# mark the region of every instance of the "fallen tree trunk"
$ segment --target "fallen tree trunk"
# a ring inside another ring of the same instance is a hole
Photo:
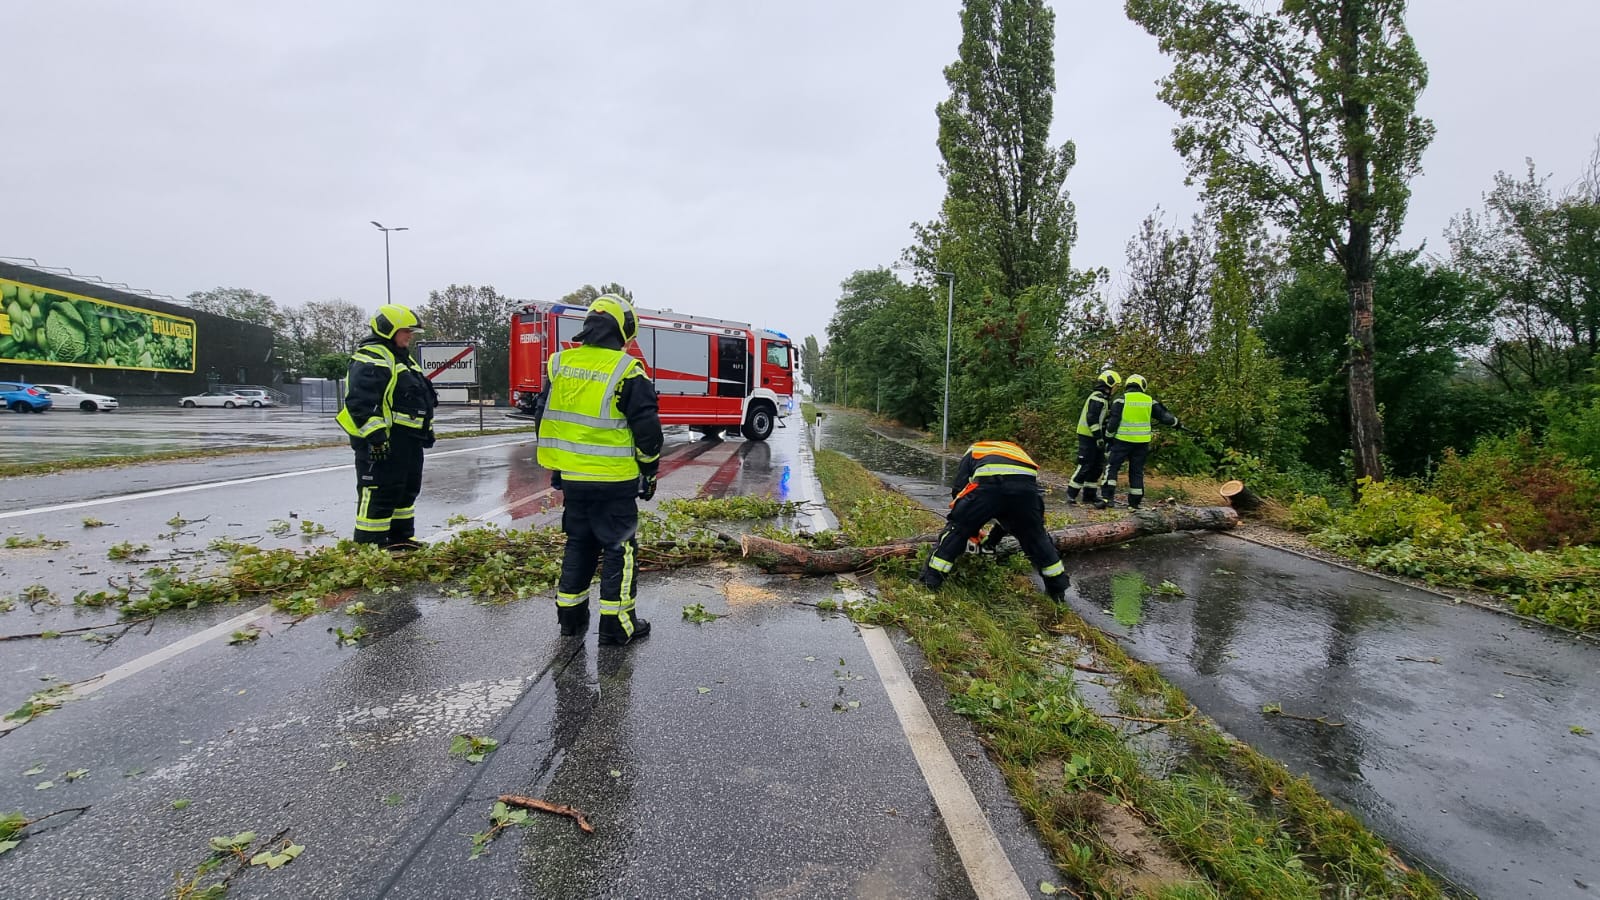
[[[1241,480],[1230,480],[1219,487],[1219,493],[1230,506],[1242,512],[1249,512],[1258,509],[1261,504],[1261,499]]]
[[[1131,511],[1129,516],[1115,521],[1071,526],[1049,533],[1061,552],[1074,552],[1109,546],[1150,535],[1193,530],[1226,530],[1237,526],[1238,514],[1229,507],[1190,507],[1172,506]],[[924,546],[938,541],[938,533],[928,533],[879,546],[821,550],[789,544],[753,535],[742,535],[740,541],[744,557],[769,572],[813,575],[834,574],[865,569],[884,559],[913,556]]]

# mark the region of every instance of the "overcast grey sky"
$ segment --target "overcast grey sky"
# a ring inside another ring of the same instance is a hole
[[[383,300],[383,239],[367,220],[414,229],[393,237],[395,299],[414,303],[448,282],[491,284],[510,296],[550,300],[585,282],[622,281],[642,304],[752,321],[802,336],[823,331],[840,281],[853,270],[894,262],[910,238],[909,223],[933,217],[941,198],[933,111],[960,37],[957,0],[820,0],[808,3],[707,2],[309,2],[54,2],[7,4],[4,59],[9,113],[0,156],[0,256],[24,256],[175,295],[221,285],[253,288],[289,302],[340,297],[370,306]],[[1600,128],[1593,88],[1600,83],[1600,1],[1412,0],[1411,27],[1432,74],[1421,108],[1440,129],[1415,190],[1406,241],[1437,246],[1448,218],[1477,201],[1498,169],[1518,170],[1530,154],[1563,185],[1577,175]],[[1168,137],[1175,117],[1156,99],[1154,83],[1168,68],[1151,39],[1123,17],[1119,0],[1058,0],[1056,135],[1077,142],[1078,164],[1069,180],[1082,232],[1073,262],[1119,270],[1125,242],[1154,205],[1184,215],[1195,205]]]

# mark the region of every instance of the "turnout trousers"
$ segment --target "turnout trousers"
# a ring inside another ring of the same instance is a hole
[[[382,459],[373,459],[364,442],[355,447],[358,501],[354,539],[358,543],[387,545],[412,539],[415,533],[415,502],[421,491],[424,462],[424,448],[421,441],[395,428],[389,443],[389,453]]]
[[[1110,443],[1104,483],[1101,488],[1101,499],[1108,503],[1114,502],[1119,471],[1125,460],[1128,466],[1128,504],[1130,508],[1140,508],[1144,494],[1144,467],[1150,448],[1149,443],[1134,443],[1114,440]]]
[[[638,482],[588,482],[565,480],[562,527],[567,539],[557,593],[558,614],[564,622],[581,609],[581,618],[587,619],[588,591],[598,568],[600,576],[601,635],[610,632],[632,637],[634,633],[633,611],[637,594],[638,554]]]
[[[1077,467],[1069,482],[1068,491],[1069,502],[1078,502],[1081,493],[1083,502],[1090,503],[1095,501],[1105,462],[1105,452],[1096,438],[1092,436],[1078,434]]]
[[[1028,476],[1004,476],[980,479],[977,487],[957,499],[947,517],[947,523],[923,571],[923,583],[936,590],[952,570],[955,562],[965,551],[968,540],[974,536],[991,520],[997,520],[1002,528],[1017,539],[1024,553],[1043,578],[1052,597],[1064,594],[1069,582],[1062,560],[1045,527],[1043,499],[1039,492],[1036,479]]]

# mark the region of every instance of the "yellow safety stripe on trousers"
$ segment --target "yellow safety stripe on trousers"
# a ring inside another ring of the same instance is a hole
[[[619,596],[624,609],[631,609],[633,605],[633,585],[636,565],[633,546],[631,541],[623,543],[623,556],[622,577]]]
[[[587,590],[581,593],[566,594],[558,591],[557,598],[557,602],[558,606],[567,607],[582,605],[586,603],[588,598]]]
[[[631,636],[634,630],[634,626],[630,614],[633,607],[631,603],[625,605],[617,601],[600,600],[600,616],[615,616],[626,634]]]
[[[953,562],[947,561],[937,556],[932,556],[929,561],[929,567],[939,572],[947,574],[953,570]]]
[[[415,511],[414,507],[408,507],[406,508],[393,510],[392,519],[414,519]]]
[[[367,532],[387,532],[390,528],[390,520],[371,518],[368,513],[372,496],[376,489],[372,487],[367,487],[362,489],[358,504],[358,508],[356,516],[356,530]]]
[[[978,467],[973,474],[973,478],[1009,475],[1024,475],[1037,477],[1037,469],[1025,466],[1005,463],[986,463]]]
[[[1057,562],[1041,570],[1041,574],[1045,577],[1053,577],[1064,573],[1064,563],[1058,560]]]
[[[1142,496],[1145,492],[1143,488],[1138,488],[1130,487],[1128,491],[1129,494],[1132,495]]]

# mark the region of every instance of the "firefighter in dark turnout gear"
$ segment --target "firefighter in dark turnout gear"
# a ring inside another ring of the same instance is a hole
[[[1118,473],[1124,461],[1128,463],[1129,473],[1128,507],[1136,509],[1140,507],[1144,493],[1144,468],[1153,435],[1152,423],[1157,422],[1177,429],[1179,420],[1146,392],[1146,379],[1140,374],[1128,376],[1124,393],[1113,401],[1105,429],[1110,441],[1105,477],[1101,489],[1101,496],[1096,506],[1103,509],[1114,505]]]
[[[381,544],[395,550],[412,550],[421,546],[415,539],[415,502],[421,489],[425,449],[434,446],[433,415],[438,400],[434,388],[409,351],[413,336],[422,330],[417,316],[405,306],[386,304],[370,321],[371,335],[351,354],[345,407],[336,419],[347,433],[356,458],[358,500],[354,538],[357,543]]]
[[[1011,533],[1042,577],[1051,597],[1060,601],[1070,583],[1057,549],[1045,529],[1044,504],[1037,480],[1038,466],[1015,442],[985,441],[972,445],[962,459],[951,486],[953,500],[944,530],[920,577],[927,587],[937,590],[954,567],[955,560],[966,551],[968,541],[993,519],[1000,524],[986,542],[996,543],[1000,534]]]
[[[1077,425],[1078,444],[1077,467],[1069,482],[1067,495],[1069,503],[1077,503],[1081,497],[1083,504],[1095,503],[1105,461],[1106,442],[1104,428],[1113,396],[1122,382],[1119,374],[1109,369],[1100,373],[1097,384],[1084,402]]]
[[[558,622],[563,636],[585,634],[589,623],[588,593],[598,567],[600,571],[600,644],[626,644],[649,636],[651,623],[633,614],[638,588],[638,500],[653,498],[663,440],[656,392],[640,361],[624,350],[638,330],[633,306],[621,296],[608,294],[595,299],[575,340],[581,345],[551,354],[539,425],[538,462],[552,472],[552,484],[564,493],[563,527],[567,540],[557,595]]]

